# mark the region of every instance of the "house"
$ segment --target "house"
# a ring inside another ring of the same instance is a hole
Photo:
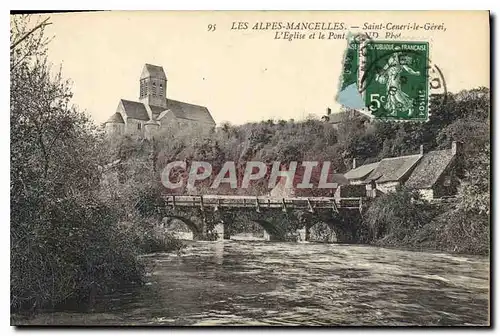
[[[331,108],[327,108],[327,113],[321,119],[332,125],[336,130],[342,122],[345,122],[349,120],[358,119],[361,123],[366,124],[370,122],[370,118],[356,110],[348,110],[335,113],[332,114]]]
[[[384,158],[380,161],[371,163],[356,167],[356,159],[353,159],[353,168],[343,175],[349,180],[349,187],[342,187],[343,190],[339,191],[338,196],[347,197],[359,197],[366,196],[375,197],[377,194],[395,191],[398,186],[403,185],[422,156],[421,154]],[[366,188],[363,191],[362,187]]]
[[[375,162],[357,166],[357,161],[354,157],[351,170],[344,174],[344,177],[348,180],[349,184],[348,186],[342,186],[338,188],[334,196],[338,198],[349,197],[373,197],[376,195],[376,191],[374,187],[369,183],[367,183],[366,179],[378,166],[380,162]]]
[[[385,158],[381,160],[376,168],[366,177],[365,182],[367,183],[375,181],[376,189],[385,193],[395,191],[398,186],[403,185],[410,175],[413,169],[422,157],[422,154],[417,154],[415,155],[411,155],[389,158]]]
[[[349,188],[343,187],[346,192],[350,192],[346,189],[351,189],[361,196],[364,192],[356,185],[365,185],[367,191],[366,195],[373,197],[381,192],[386,193],[391,191],[395,191],[397,187],[403,185],[407,188],[420,191],[423,197],[428,200],[445,196],[452,196],[457,192],[458,180],[456,176],[455,165],[457,154],[457,143],[453,141],[451,149],[431,151],[425,154],[421,145],[419,154],[389,158],[385,158],[378,162],[368,164],[357,167],[354,160],[352,169],[343,175],[349,180]]]
[[[207,108],[202,106],[179,101],[167,98],[167,80],[163,67],[149,64],[145,64],[139,82],[139,101],[134,101],[123,99],[119,101],[116,111],[105,123],[105,128],[106,132],[109,136],[130,135],[134,135],[140,138],[144,138],[151,139],[160,132],[170,127],[194,127],[202,130],[207,129],[211,129],[215,127],[215,122]]]
[[[349,180],[349,184],[353,184],[356,185],[361,184],[365,184],[365,179],[369,176],[371,172],[377,168],[379,164],[379,162],[375,162],[367,164],[362,165],[358,167],[356,164],[356,158],[354,158],[353,161],[352,169],[343,175]]]
[[[451,196],[456,194],[459,182],[456,173],[457,143],[453,141],[451,149],[431,151],[424,155],[404,185],[411,189],[419,190],[424,199],[442,198],[444,196]]]

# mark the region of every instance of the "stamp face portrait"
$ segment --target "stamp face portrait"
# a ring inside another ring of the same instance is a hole
[[[364,90],[363,92],[365,105],[376,118],[390,120],[415,120],[424,121],[428,119],[429,111],[429,78],[428,74],[429,62],[429,45],[425,42],[377,42],[367,44],[365,60]]]

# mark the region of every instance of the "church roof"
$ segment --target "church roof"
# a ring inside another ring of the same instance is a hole
[[[150,119],[147,112],[146,108],[143,103],[121,99],[120,103],[123,105],[124,112],[126,113],[127,117],[135,119],[142,120],[146,121]]]
[[[161,113],[162,112],[166,110],[166,108],[160,106],[150,105],[150,108],[152,112],[155,117]]]
[[[206,107],[187,103],[170,99],[167,99],[167,109],[172,111],[172,112],[176,118],[189,120],[196,121],[208,124],[212,124],[215,125],[215,122],[209,111]],[[152,113],[156,113],[154,109]]]
[[[144,67],[141,75],[141,79],[151,77],[155,78],[164,79],[166,80],[166,76],[163,67],[149,64],[146,63]]]
[[[124,121],[120,113],[118,112],[117,112],[111,116],[105,123],[124,123]]]
[[[425,154],[411,175],[406,183],[406,186],[417,189],[430,188],[434,186],[434,185],[450,164],[454,156],[451,150],[439,150],[437,151],[432,151]]]
[[[420,159],[423,155],[418,154],[414,155],[403,156],[391,158],[386,158],[380,161],[376,169],[372,171],[366,179],[367,181],[374,180],[378,183],[400,181],[405,175]]]
[[[167,108],[150,105],[151,110],[154,118],[158,118],[163,111],[170,110],[177,119],[183,119],[215,125],[215,122],[207,108],[203,106],[196,105],[174,100],[168,99],[167,102]],[[123,107],[124,112],[129,118],[146,121],[150,119],[145,106],[142,102],[138,102],[121,99],[120,103]]]

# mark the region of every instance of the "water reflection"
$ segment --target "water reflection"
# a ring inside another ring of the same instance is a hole
[[[475,325],[488,324],[488,285],[489,262],[486,258],[455,256],[439,253],[411,252],[364,246],[306,243],[280,243],[261,241],[226,241],[212,242],[189,242],[184,254],[157,254],[144,256],[148,263],[154,267],[149,277],[150,286],[145,286],[137,293],[117,296],[113,306],[101,312],[72,314],[64,313],[45,314],[36,318],[32,323],[65,324],[133,324],[200,325],[435,325]]]

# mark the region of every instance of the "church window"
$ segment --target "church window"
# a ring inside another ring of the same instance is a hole
[[[141,130],[142,124],[140,123],[137,124],[138,128],[137,126],[138,130]]]
[[[156,84],[157,83],[153,82],[152,93],[152,94],[155,98],[156,94]]]
[[[159,96],[162,97],[163,97],[164,94],[163,89],[163,85],[161,82],[159,85]]]

